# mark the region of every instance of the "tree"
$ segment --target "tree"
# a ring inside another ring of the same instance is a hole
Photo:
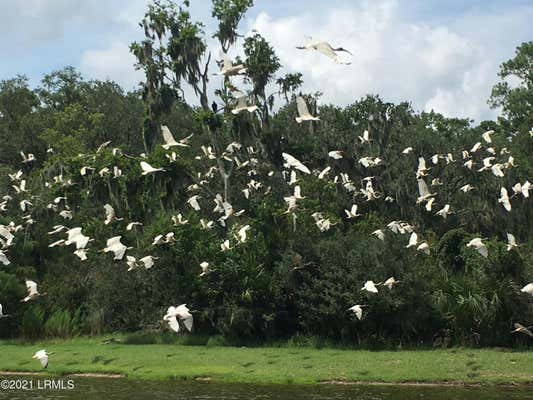
[[[520,44],[516,50],[515,57],[503,63],[498,74],[500,81],[493,87],[489,103],[492,108],[502,107],[503,115],[512,129],[518,132],[529,132],[533,127],[533,41]]]

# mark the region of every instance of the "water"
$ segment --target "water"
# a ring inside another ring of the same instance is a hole
[[[313,386],[285,385],[221,384],[207,382],[175,381],[137,381],[122,379],[100,378],[56,378],[52,382],[43,377],[30,376],[12,377],[0,377],[0,381],[17,379],[27,387],[33,386],[33,390],[10,390],[0,389],[0,400],[138,400],[148,399],[155,400],[267,400],[413,400],[533,400],[533,389],[529,387],[510,388],[506,387],[460,387],[349,385],[317,385]],[[65,388],[52,390],[45,387],[54,384]],[[74,388],[69,390],[69,379]]]

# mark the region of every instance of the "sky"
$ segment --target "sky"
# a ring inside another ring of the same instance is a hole
[[[320,102],[347,105],[368,94],[379,94],[384,100],[394,102],[409,101],[417,111],[436,111],[450,117],[472,118],[476,121],[496,118],[498,111],[489,109],[487,102],[492,86],[498,81],[497,72],[501,63],[513,57],[516,47],[523,42],[533,40],[533,2],[529,0],[255,0],[254,5],[240,25],[239,31],[245,34],[255,28],[273,45],[283,66],[282,72],[303,72],[304,92],[324,92]],[[128,90],[134,89],[144,76],[133,68],[134,60],[128,49],[131,41],[143,39],[139,24],[149,0],[28,0],[22,1],[0,0],[0,80],[11,78],[19,74],[26,75],[33,86],[38,86],[43,75],[70,65],[79,69],[87,79],[112,79]],[[351,65],[337,65],[321,54],[296,50],[295,46],[304,44],[307,37],[323,40],[350,50],[353,55],[341,55]],[[193,16],[206,23],[206,33],[211,37],[216,25],[210,16],[210,0],[191,0]],[[208,44],[214,55],[220,54],[215,42],[210,38]],[[237,45],[231,54],[239,54],[240,50]]]

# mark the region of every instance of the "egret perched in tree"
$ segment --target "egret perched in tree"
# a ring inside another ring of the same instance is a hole
[[[251,226],[249,225],[245,225],[239,229],[236,236],[235,236],[240,243],[245,243],[247,239],[247,233],[251,228]]]
[[[26,297],[20,301],[23,302],[28,302],[28,301],[36,299],[38,297],[46,295],[46,293],[40,294],[37,289],[37,283],[33,281],[29,280],[26,280],[27,293],[28,293]]]
[[[47,368],[48,365],[49,355],[46,351],[46,350],[42,349],[44,350],[40,350],[35,353],[32,358],[35,359],[37,359],[41,364],[43,368]]]
[[[336,151],[332,151],[328,152],[328,156],[336,160],[341,159],[343,158],[342,151],[338,151],[338,150]]]
[[[186,304],[182,304],[176,307],[170,306],[168,309],[166,315],[162,318],[167,321],[171,329],[177,333],[180,329],[180,325],[179,322],[182,322],[186,329],[190,332],[192,331],[193,323],[193,317],[189,310],[186,306]]]
[[[295,48],[302,50],[315,50],[325,55],[330,58],[334,61],[339,64],[344,64],[349,65],[350,63],[342,60],[336,52],[345,52],[351,54],[353,54],[342,47],[334,48],[327,42],[323,41],[311,40],[302,46],[298,46]]]
[[[321,119],[318,117],[316,117],[312,115],[309,111],[308,107],[303,97],[299,96],[296,99],[297,109],[299,116],[295,118],[298,123],[302,123],[304,121],[318,121]]]
[[[413,151],[413,147],[406,147],[403,151],[402,149],[402,154],[408,154]]]
[[[352,311],[356,316],[358,320],[360,320],[362,319],[363,307],[366,307],[366,305],[354,305],[348,309],[348,311]]]
[[[477,250],[479,254],[486,258],[488,257],[488,252],[487,248],[484,243],[483,243],[481,238],[475,237],[477,238],[472,239],[467,245],[467,247],[472,247],[476,250]]]

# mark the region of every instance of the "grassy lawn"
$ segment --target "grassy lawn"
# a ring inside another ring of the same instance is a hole
[[[86,373],[119,373],[135,379],[190,379],[207,378],[222,382],[301,383],[314,383],[333,380],[398,383],[403,382],[456,382],[492,384],[533,383],[533,352],[517,352],[486,349],[481,350],[465,349],[398,351],[371,351],[284,347],[279,348],[269,347],[249,348],[193,346],[155,344],[147,345],[102,344],[101,339],[78,338],[68,341],[49,341],[28,345],[4,343],[0,345],[0,371],[42,371],[39,362],[31,358],[35,351],[43,348],[52,353],[47,373],[51,374]]]

